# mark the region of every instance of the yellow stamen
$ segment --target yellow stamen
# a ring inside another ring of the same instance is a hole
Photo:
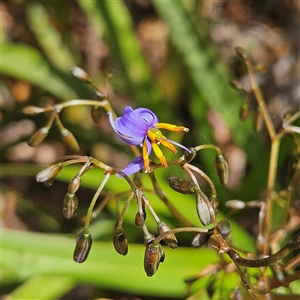
[[[146,170],[146,172],[149,167],[149,158],[147,146],[146,139],[145,139],[143,143],[142,153],[143,157],[145,170]]]
[[[169,166],[168,165],[166,161],[166,159],[161,150],[157,144],[158,143],[152,142],[152,146],[155,154],[159,159],[161,163],[165,168]]]
[[[174,153],[177,153],[177,151],[175,147],[164,137],[160,140],[160,141],[162,145],[166,147]]]
[[[166,123],[158,123],[154,125],[158,128],[165,129],[166,129],[170,131],[181,132],[181,131],[188,132],[189,130],[189,129],[183,126],[177,126],[172,124]]]

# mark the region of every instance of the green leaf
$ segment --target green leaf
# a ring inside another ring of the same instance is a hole
[[[53,65],[62,70],[68,71],[74,66],[79,64],[75,59],[73,53],[68,49],[67,45],[63,40],[63,38],[59,32],[55,29],[54,25],[50,23],[50,18],[46,10],[41,3],[33,2],[28,5],[27,9],[27,13],[29,25],[32,31],[35,35],[46,56]]]
[[[9,299],[13,300],[26,299],[45,299],[49,300],[53,299],[58,299],[72,289],[75,285],[74,280],[70,277],[41,275],[35,276],[34,275],[30,277],[26,281],[17,288],[9,295]]]
[[[182,247],[175,250],[164,248],[166,258],[155,275],[151,278],[147,277],[143,269],[143,256],[145,248],[143,245],[129,245],[129,252],[127,256],[121,256],[114,251],[112,243],[94,242],[89,257],[85,263],[78,264],[73,261],[72,255],[76,240],[56,235],[41,234],[8,230],[2,230],[2,246],[1,267],[7,274],[9,270],[11,274],[9,279],[14,282],[27,280],[39,276],[47,276],[40,279],[49,278],[66,280],[71,287],[72,282],[81,283],[88,283],[101,288],[123,291],[144,295],[176,297],[183,297],[186,289],[183,277],[194,275],[202,268],[211,263],[216,263],[219,259],[215,251],[206,249],[193,249]],[[31,293],[31,299],[39,297],[41,291],[37,290],[37,294]],[[19,298],[23,300],[23,295],[19,292],[15,291]],[[6,284],[8,280],[6,276]]]
[[[51,93],[61,99],[71,99],[77,96],[73,89],[69,87],[47,62],[44,58],[35,48],[21,43],[17,44],[5,43],[1,45],[1,73],[12,77],[27,81]]]

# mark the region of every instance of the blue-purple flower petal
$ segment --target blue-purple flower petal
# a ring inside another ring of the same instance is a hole
[[[122,168],[122,172],[126,174],[128,176],[137,172],[142,169],[144,165],[144,161],[142,155],[140,155],[140,156],[136,158],[128,165],[123,169]]]

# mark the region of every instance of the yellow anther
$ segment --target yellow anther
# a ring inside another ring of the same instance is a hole
[[[189,130],[189,129],[183,126],[177,126],[172,124],[166,123],[158,123],[154,125],[157,126],[155,127],[162,129],[166,129],[170,131],[181,132],[181,131],[188,132]]]
[[[161,150],[157,144],[158,143],[152,142],[152,146],[155,154],[159,159],[161,163],[165,168],[169,166],[168,165],[166,161],[166,159],[163,154]]]
[[[145,170],[147,170],[149,166],[149,158],[147,146],[146,139],[145,139],[143,143],[142,153],[143,157]]]
[[[177,151],[175,147],[164,137],[164,138],[160,140],[161,144],[166,147],[174,153],[177,153]]]

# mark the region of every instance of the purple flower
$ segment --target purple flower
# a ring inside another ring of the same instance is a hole
[[[158,145],[161,144],[176,154],[177,151],[173,145],[174,144],[188,151],[190,150],[180,144],[166,138],[159,129],[166,129],[172,131],[180,132],[182,131],[189,132],[188,128],[182,126],[178,126],[166,123],[159,123],[157,116],[150,110],[145,108],[140,108],[133,110],[130,106],[125,107],[123,116],[114,120],[112,113],[109,113],[109,119],[113,128],[120,138],[126,143],[132,146],[142,146],[142,154],[132,161],[126,168],[122,170],[127,176],[140,170],[144,167],[146,172],[149,166],[149,156],[152,150],[159,159],[161,163],[164,167],[168,167],[166,159]]]

